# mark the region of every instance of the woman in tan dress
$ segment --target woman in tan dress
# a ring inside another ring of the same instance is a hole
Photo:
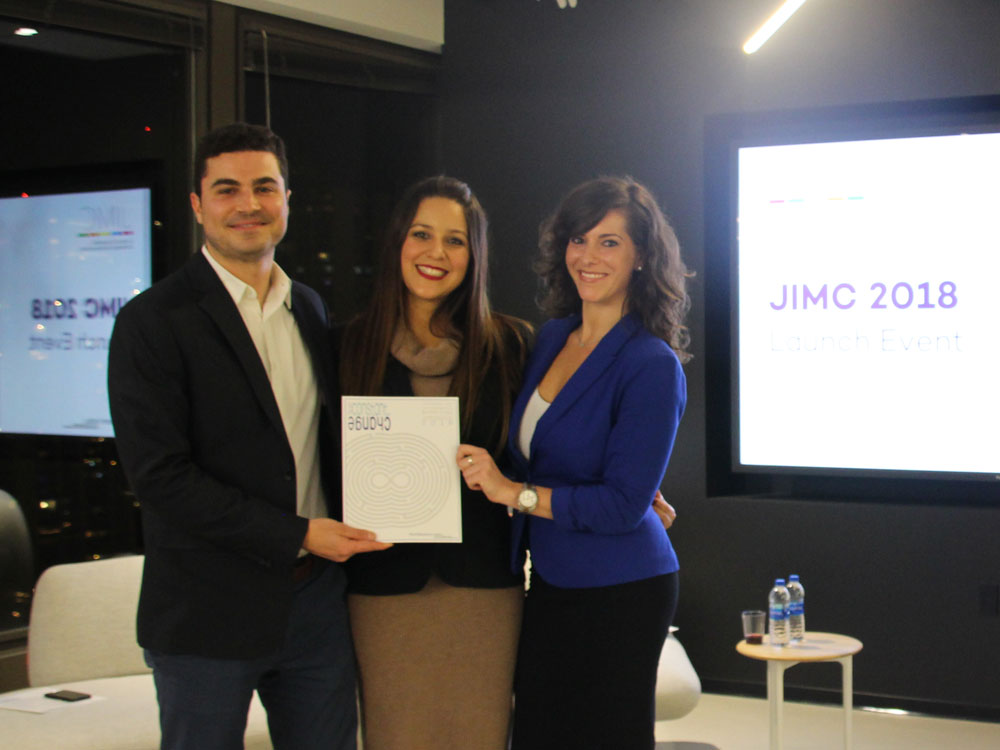
[[[505,509],[462,485],[462,544],[400,543],[388,550],[355,557],[348,566],[350,614],[359,668],[365,750],[503,750],[507,745],[513,677],[523,600],[523,576],[511,571],[509,519]],[[492,311],[487,296],[487,222],[484,211],[466,184],[444,176],[425,179],[407,190],[391,218],[368,310],[335,335],[341,366],[342,393],[353,395],[422,396],[459,396],[462,442],[488,446],[501,465],[512,403],[518,391],[531,328],[522,321]]]

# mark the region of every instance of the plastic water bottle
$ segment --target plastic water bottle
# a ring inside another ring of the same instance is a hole
[[[790,643],[801,643],[804,639],[805,629],[804,600],[805,592],[797,574],[789,575],[789,581],[787,587],[789,594],[789,621]]]
[[[789,642],[789,591],[785,585],[785,579],[780,578],[775,580],[774,586],[771,590],[768,597],[769,611],[769,624],[770,644],[774,646],[786,646]]]

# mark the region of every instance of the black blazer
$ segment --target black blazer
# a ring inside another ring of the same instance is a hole
[[[480,492],[470,490],[462,481],[461,496],[463,543],[413,543],[397,544],[387,550],[356,555],[347,562],[348,590],[353,593],[376,595],[412,593],[423,589],[433,572],[449,585],[474,588],[499,588],[523,584],[523,573],[510,571],[510,520],[505,507],[492,503]],[[483,384],[470,430],[460,435],[463,442],[486,447],[496,446],[500,435],[502,411],[501,384],[496,368],[491,368]],[[382,394],[388,396],[413,396],[407,367],[390,355]],[[518,352],[518,343],[512,334],[508,338],[508,351]],[[338,334],[334,333],[334,347],[339,349]],[[516,388],[510,396],[510,404],[516,395]]]
[[[238,310],[214,269],[199,251],[182,268],[127,303],[117,316],[110,345],[108,377],[110,405],[120,459],[141,507],[146,557],[138,613],[138,641],[143,647],[167,653],[246,659],[273,653],[283,642],[293,594],[291,571],[309,523],[296,515],[296,480],[294,460],[266,372]],[[327,314],[321,298],[308,287],[292,282],[292,310],[311,358],[324,406],[320,442],[327,455],[336,454],[339,441],[332,429],[338,420],[327,395],[338,391],[326,336]]]

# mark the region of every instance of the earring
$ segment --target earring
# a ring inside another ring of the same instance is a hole
[[[635,270],[638,272],[643,270],[643,266],[641,265],[639,265]]]

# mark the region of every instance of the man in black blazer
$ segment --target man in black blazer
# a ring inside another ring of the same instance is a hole
[[[109,397],[118,450],[126,473],[141,506],[146,557],[138,613],[138,639],[153,669],[161,712],[162,748],[242,748],[248,707],[255,688],[265,706],[275,749],[354,748],[356,731],[354,661],[344,602],[344,575],[338,563],[356,553],[386,548],[369,532],[348,527],[328,516],[339,512],[335,482],[321,480],[321,468],[336,466],[339,428],[336,371],[326,340],[326,306],[314,291],[289,279],[274,261],[275,247],[285,234],[288,214],[287,164],[282,140],[265,128],[236,123],[207,134],[198,145],[191,205],[205,235],[205,246],[180,269],[126,304],[117,317],[109,352]]]

